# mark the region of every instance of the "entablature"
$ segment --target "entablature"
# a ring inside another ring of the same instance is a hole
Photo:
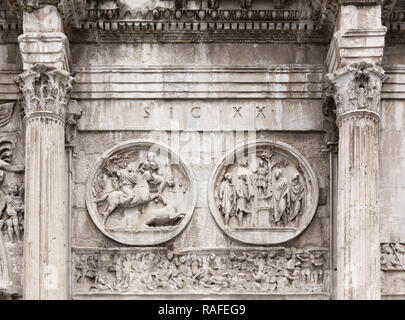
[[[274,42],[327,43],[331,36],[338,9],[338,3],[333,0],[319,0],[315,1],[301,0],[275,0],[270,2],[261,0],[243,0],[239,1],[223,0],[206,0],[200,1],[188,0],[180,1],[162,0],[157,2],[147,1],[136,7],[131,1],[122,0],[110,1],[76,0],[21,0],[15,1],[7,0],[0,8],[0,32],[2,36],[2,42],[16,42],[18,35],[22,33],[22,10],[30,11],[46,5],[56,5],[62,15],[66,34],[71,42],[233,42]]]
[[[71,42],[95,43],[99,42],[150,43],[201,43],[224,42],[268,43],[279,42],[306,43],[330,43],[340,5],[356,5],[356,6],[381,4],[383,25],[387,27],[387,43],[405,43],[405,2],[396,0],[281,0],[266,1],[260,0],[201,0],[162,0],[154,1],[146,0],[137,5],[127,0],[100,1],[90,0],[6,0],[0,4],[0,43],[16,43],[19,35],[23,33],[22,22],[22,14],[24,10],[29,12],[46,5],[56,5],[63,18],[65,32]]]

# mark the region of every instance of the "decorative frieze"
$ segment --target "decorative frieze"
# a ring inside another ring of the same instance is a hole
[[[283,294],[294,293],[326,293],[329,289],[328,251],[324,248],[309,248],[301,249],[281,247],[266,248],[260,247],[255,248],[207,249],[192,249],[174,250],[162,247],[136,249],[101,249],[73,248],[72,269],[73,294],[173,294],[233,294],[246,294],[257,293],[264,294],[279,293]]]
[[[381,253],[380,257],[381,267],[381,285],[382,295],[388,298],[399,297],[403,297],[405,294],[405,244],[401,242],[397,241],[398,242],[387,242],[381,243]]]
[[[387,33],[386,42],[389,44],[405,44],[405,8],[401,8],[393,11],[388,11],[386,17],[385,15],[384,24],[390,32]]]
[[[16,42],[18,35],[22,33],[22,19],[23,11],[29,12],[50,5],[57,7],[62,16],[64,25],[70,41],[82,41],[95,42],[99,41],[166,42],[213,42],[217,41],[238,42],[266,42],[283,41],[327,43],[330,39],[340,5],[370,6],[381,5],[382,9],[382,18],[389,31],[387,42],[403,43],[402,11],[394,10],[398,0],[378,1],[374,0],[352,1],[319,0],[315,1],[296,1],[297,5],[280,1],[275,1],[268,5],[252,10],[251,1],[241,1],[240,8],[227,9],[222,7],[219,0],[207,1],[207,8],[193,9],[188,9],[181,5],[156,7],[149,10],[140,11],[119,3],[114,8],[102,9],[87,5],[85,0],[65,0],[59,1],[27,0],[15,1],[7,0],[0,8],[0,42]]]
[[[41,64],[37,64],[19,75],[18,83],[23,96],[23,104],[24,112],[27,117],[36,112],[48,112],[58,116],[64,119],[66,112],[66,107],[69,100],[74,79],[68,72],[52,67]]]
[[[386,271],[405,271],[405,244],[398,242],[394,242],[390,243],[381,243],[381,257],[380,255],[381,263],[381,270]]]
[[[10,138],[5,137],[0,140],[0,236],[0,254],[1,258],[0,267],[0,290],[12,294],[21,295],[22,291],[23,263],[24,215],[25,208],[24,201],[24,188],[20,178],[16,175],[24,173],[24,165],[14,165],[13,161],[15,150],[15,142]]]
[[[23,238],[24,220],[24,203],[23,205],[24,191],[23,186],[20,186],[14,182],[7,180],[9,181],[5,188],[5,192],[0,190],[0,231],[5,242],[16,243],[21,243]],[[15,174],[24,173],[24,165],[12,165],[14,150],[13,142],[10,139],[4,138],[0,142],[0,184],[4,182],[6,172]]]
[[[99,41],[113,42],[117,41],[146,42],[213,42],[217,41],[228,42],[264,42],[283,41],[306,42],[327,42],[332,30],[338,7],[334,1],[326,0],[318,1],[300,1],[286,6],[283,1],[275,1],[255,10],[251,10],[251,1],[241,1],[240,8],[225,8],[221,6],[220,1],[208,1],[208,8],[188,9],[176,4],[174,8],[168,7],[157,7],[142,11],[126,5],[118,5],[114,8],[88,8],[86,17],[78,24],[73,25],[70,34],[70,41],[86,41],[90,42]]]

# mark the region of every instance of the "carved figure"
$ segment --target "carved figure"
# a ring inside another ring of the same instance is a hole
[[[297,257],[301,262],[301,274],[303,283],[307,284],[310,282],[311,272],[311,267],[312,261],[310,253],[305,251],[306,252],[298,253],[297,252]]]
[[[292,239],[294,232],[302,232],[304,223],[307,226],[310,220],[301,217],[315,213],[317,203],[318,189],[316,178],[307,161],[289,146],[259,140],[242,146],[226,156],[217,167],[210,182],[211,186],[209,196],[210,209],[216,221],[226,234],[245,242],[261,244],[266,243],[279,242],[281,238]],[[236,163],[232,162],[235,158],[240,160]]]
[[[150,188],[151,192],[161,194],[168,183],[169,184],[173,184],[172,178],[169,183],[165,181],[164,176],[159,173],[159,166],[155,159],[155,152],[148,152],[146,160],[140,163],[139,168],[139,172],[143,174],[149,173],[150,177],[148,181]]]
[[[15,242],[14,234],[17,241],[21,241],[21,232],[23,228],[24,210],[24,206],[22,196],[22,188],[20,188],[14,183],[8,183],[8,194],[6,197],[6,208],[5,212],[7,216],[6,222],[9,238],[11,242]]]
[[[237,171],[238,178],[235,186],[236,198],[236,214],[239,224],[240,228],[243,224],[243,219],[245,214],[247,217],[247,222],[244,224],[250,224],[251,217],[253,209],[252,205],[254,194],[252,186],[251,177],[251,172],[248,166],[248,162],[247,158],[243,158]]]
[[[7,140],[4,140],[0,142],[0,170],[1,178],[3,177],[4,173],[3,171],[18,173],[23,173],[24,171],[24,166],[22,165],[11,165],[12,160],[13,156],[13,149],[12,142]]]
[[[164,145],[159,146],[159,151],[154,151],[158,145],[154,142],[146,140],[131,140],[120,144],[105,153],[90,174],[86,187],[86,206],[91,217],[99,229],[107,236],[117,241],[130,245],[153,245],[167,241],[177,235],[187,225],[181,221],[190,220],[196,202],[195,191],[196,187],[190,170],[184,162]],[[153,286],[160,286],[165,284],[155,280]]]
[[[300,174],[296,173],[293,176],[292,181],[289,187],[288,192],[288,222],[292,222],[298,215],[301,212],[302,208],[302,203],[305,189],[302,185],[299,180],[299,175]]]
[[[150,226],[171,226],[177,224],[184,218],[185,214],[181,212],[177,212],[176,208],[169,206],[165,206],[157,209],[150,209],[146,215],[144,222],[145,225]]]
[[[219,209],[224,216],[225,225],[228,225],[230,217],[234,216],[235,200],[235,192],[232,183],[232,176],[230,173],[226,173],[224,177],[224,179],[220,185],[218,195],[218,197],[220,201],[219,206],[218,204]]]
[[[273,209],[274,211],[273,216],[273,220],[277,226],[286,225],[287,223],[287,208],[288,190],[287,179],[282,176],[281,168],[277,168],[274,170],[273,201]]]
[[[74,268],[77,287],[101,292],[107,290],[115,292],[143,292],[147,291],[164,293],[175,292],[189,292],[196,289],[199,293],[228,292],[275,292],[324,292],[326,251],[314,250],[302,250],[298,253],[305,262],[302,269],[300,260],[295,257],[295,248],[279,248],[275,250],[250,250],[223,252],[212,252],[196,251],[185,253],[175,253],[168,249],[164,255],[160,250],[152,252],[117,252],[113,254],[93,254],[87,255],[75,254],[74,261]]]
[[[152,195],[149,191],[149,186],[148,182],[151,178],[151,175],[149,171],[145,171],[144,173],[140,172],[134,167],[134,163],[130,163],[127,168],[115,171],[120,181],[120,190],[111,192],[106,194],[101,198],[94,201],[97,203],[104,201],[108,202],[105,211],[100,212],[104,217],[103,224],[105,225],[108,216],[118,207],[129,208],[144,204],[156,199],[157,199],[165,203],[161,195],[157,194]]]
[[[401,265],[401,260],[396,250],[395,249],[394,244],[387,243],[382,245],[381,252],[381,257],[380,255],[382,269],[385,270],[393,270],[400,269]]]
[[[265,197],[267,193],[268,182],[268,178],[269,170],[263,158],[259,160],[259,165],[255,172],[255,184],[258,190],[260,196]]]
[[[314,288],[321,286],[323,289],[323,283],[322,279],[323,275],[324,257],[320,252],[315,252],[311,254],[311,261],[312,265],[311,272],[311,281],[310,281]]]

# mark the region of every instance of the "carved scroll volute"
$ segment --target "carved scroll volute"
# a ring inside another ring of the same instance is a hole
[[[357,64],[350,64],[341,69],[337,70],[335,73],[331,73],[326,76],[326,80],[332,87],[332,95],[335,101],[336,106],[337,118],[348,112],[358,110],[365,110],[380,114],[381,96],[381,89],[387,78],[384,74],[384,70],[379,66],[369,63],[364,62]]]
[[[23,106],[26,117],[35,112],[49,112],[61,117],[64,119],[66,112],[66,107],[69,100],[74,78],[67,72],[53,67],[40,64],[36,64],[31,68],[20,74],[17,82],[23,95]]]

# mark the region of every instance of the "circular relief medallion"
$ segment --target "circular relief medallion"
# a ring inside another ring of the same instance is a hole
[[[242,242],[259,245],[276,244],[287,241],[299,235],[308,226],[316,211],[318,200],[318,184],[315,174],[306,159],[297,151],[289,145],[279,142],[257,140],[238,147],[224,156],[214,170],[209,183],[209,202],[210,210],[220,228],[231,237]]]
[[[87,183],[86,203],[90,216],[99,229],[107,236],[123,244],[148,246],[159,244],[169,240],[177,235],[185,228],[193,213],[196,201],[196,186],[190,169],[169,147],[146,140],[132,140],[120,144],[105,152],[99,162],[93,167]]]

